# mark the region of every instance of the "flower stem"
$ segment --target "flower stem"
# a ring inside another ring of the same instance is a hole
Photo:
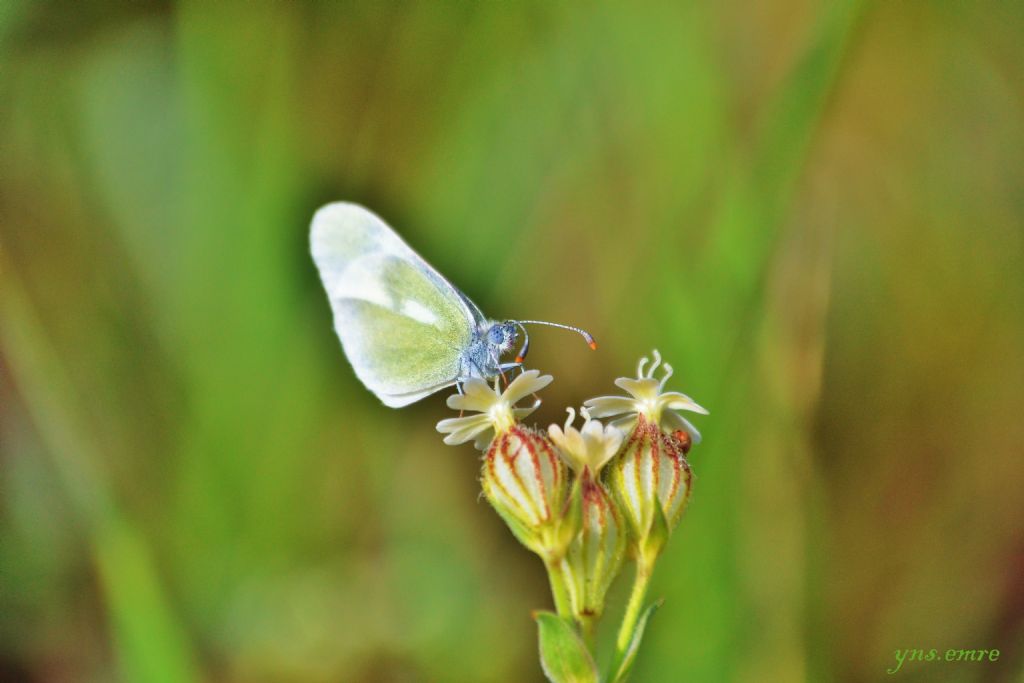
[[[578,617],[578,622],[580,627],[581,635],[585,644],[592,653],[596,643],[596,620],[593,616],[585,615]]]
[[[622,661],[629,646],[638,620],[642,610],[644,601],[652,573],[653,567],[641,559],[637,561],[634,582],[625,613],[617,636],[615,657],[617,662]]]
[[[562,567],[563,561],[557,561],[545,560],[545,566],[548,574],[557,615],[564,618],[572,618],[572,613],[571,602],[564,572]]]

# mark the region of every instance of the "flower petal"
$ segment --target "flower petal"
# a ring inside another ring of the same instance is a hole
[[[615,419],[609,425],[619,430],[625,434],[632,432],[638,421],[638,415],[634,413]]]
[[[587,420],[584,424],[580,431],[584,439],[589,443],[597,442],[602,440],[604,435],[604,428],[600,421],[594,420]]]
[[[516,421],[520,421],[534,412],[539,407],[541,402],[537,399],[532,405],[523,407],[515,408],[512,409],[512,413]]]
[[[587,424],[598,424],[598,430],[585,430],[583,434],[584,439],[587,443],[588,464],[595,473],[600,471],[607,462],[618,452],[624,437],[621,431],[610,425],[602,429],[597,422]]]
[[[479,421],[484,416],[478,415],[467,416],[443,419],[436,424],[437,431],[443,433],[450,433],[462,428],[466,424]]]
[[[484,425],[466,429],[447,435],[443,440],[446,445],[459,445],[467,442],[471,440],[478,441],[482,438],[486,438],[488,442],[493,431],[489,425]]]
[[[584,402],[584,406],[589,410],[591,417],[598,418],[613,416],[637,411],[637,405],[635,399],[619,396],[600,396],[602,397],[591,398]]]
[[[660,396],[659,400],[665,408],[673,410],[687,410],[706,415],[710,414],[707,410],[698,404],[689,397],[679,392],[666,392]]]
[[[477,414],[475,415],[445,419],[437,423],[436,428],[438,432],[447,433],[444,442],[449,445],[457,445],[470,440],[492,427],[489,417],[485,414]]]
[[[465,381],[462,386],[463,393],[450,395],[446,402],[449,407],[456,410],[486,412],[499,400],[499,395],[485,382],[478,378],[470,378]]]
[[[510,404],[514,404],[523,398],[542,389],[552,382],[553,378],[550,374],[541,376],[539,370],[530,370],[522,373],[511,382],[502,394],[502,400]]]
[[[614,383],[637,399],[642,400],[648,400],[655,399],[658,395],[660,389],[660,385],[659,381],[651,378],[642,378],[638,379],[630,378],[617,378]]]
[[[548,436],[556,445],[560,447],[566,437],[561,427],[556,424],[551,424],[548,428]]]
[[[550,439],[555,445],[558,453],[563,460],[571,467],[575,470],[578,469],[579,464],[576,456],[569,444],[568,432],[576,431],[571,427],[567,426],[565,430],[555,424],[551,424],[548,428],[547,432]]]
[[[564,458],[573,469],[579,472],[588,464],[586,448],[579,431],[569,426],[559,440],[555,442]]]

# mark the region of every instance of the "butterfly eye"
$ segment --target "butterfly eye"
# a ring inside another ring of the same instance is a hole
[[[497,345],[502,344],[505,340],[505,333],[501,326],[495,325],[488,330],[488,339],[490,343]]]

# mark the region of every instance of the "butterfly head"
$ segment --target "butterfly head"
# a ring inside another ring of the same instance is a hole
[[[488,345],[495,350],[498,356],[503,354],[513,348],[516,343],[518,338],[518,334],[515,322],[506,321],[493,323],[488,329],[486,333]]]

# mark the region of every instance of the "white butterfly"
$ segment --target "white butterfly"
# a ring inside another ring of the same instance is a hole
[[[435,392],[474,377],[489,380],[505,372],[521,367],[530,345],[524,324],[544,324],[576,331],[595,349],[593,337],[579,328],[540,321],[515,320],[489,321],[472,301],[419,256],[377,215],[358,205],[340,202],[326,205],[315,213],[311,227],[311,251],[333,311],[335,328],[345,352],[359,379],[385,404],[391,407],[405,406]],[[518,329],[523,332],[525,342],[513,361],[503,362],[501,357],[513,349],[518,340]]]

